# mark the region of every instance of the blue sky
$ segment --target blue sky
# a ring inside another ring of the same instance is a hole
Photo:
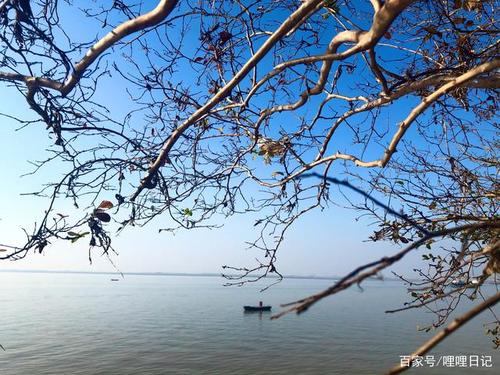
[[[164,227],[158,219],[146,228],[129,228],[114,239],[114,246],[120,255],[112,258],[120,270],[126,272],[222,272],[221,265],[244,266],[251,265],[258,252],[247,249],[245,242],[254,240],[256,235],[253,225],[255,217],[249,215],[218,219],[225,227],[212,230],[203,229],[178,231],[175,235],[167,232],[159,234],[158,229]],[[365,242],[372,230],[364,220],[356,221],[357,212],[333,206],[323,211],[316,210],[300,219],[289,231],[278,255],[278,269],[285,274],[329,276],[343,274],[363,263],[397,251],[397,247],[387,243]],[[46,149],[52,145],[44,126],[39,124],[16,131],[19,126],[14,120],[0,116],[0,159],[3,178],[0,197],[0,243],[8,244],[19,243],[24,237],[22,226],[29,231],[35,222],[40,219],[47,203],[44,199],[20,194],[38,190],[45,182],[54,180],[64,172],[64,166],[56,164],[40,170],[38,174],[20,177],[34,169],[27,160],[41,160],[48,156]],[[29,254],[24,260],[13,262],[7,261],[0,264],[1,269],[39,269],[62,270],[113,271],[113,266],[106,258],[100,256],[98,250],[94,252],[93,265],[89,265],[87,241],[83,240],[74,244],[56,243],[46,249],[43,254]],[[0,84],[0,111],[24,118],[35,118],[22,97],[13,89]],[[112,87],[103,85],[98,93],[97,99],[103,100],[114,114],[127,110],[120,103],[119,86]],[[421,256],[415,254],[395,268],[399,272],[412,269]],[[62,203],[61,209],[72,206],[70,202]],[[397,118],[405,115],[404,111],[397,113],[392,112]]]
[[[232,216],[226,220],[220,219],[225,224],[223,228],[211,230],[203,229],[177,231],[175,235],[167,232],[158,233],[159,225],[155,223],[146,228],[129,228],[114,239],[114,246],[120,254],[112,259],[122,272],[221,272],[221,265],[250,265],[258,253],[249,249],[245,242],[256,238],[253,229],[254,217],[248,216]],[[304,275],[340,275],[365,262],[397,250],[392,244],[364,242],[371,233],[366,221],[355,221],[356,212],[338,207],[331,207],[323,211],[317,210],[301,218],[288,233],[280,251],[278,265],[282,273]],[[60,173],[56,168],[42,169],[39,174],[20,177],[33,169],[28,160],[43,159],[47,154],[44,148],[51,144],[47,137],[45,127],[38,125],[15,131],[19,124],[7,118],[2,118],[0,129],[0,156],[3,178],[0,199],[0,243],[12,243],[23,239],[22,227],[29,229],[41,216],[46,204],[44,199],[20,194],[36,190],[47,180],[52,179]],[[113,271],[113,267],[107,259],[95,251],[92,266],[88,261],[88,247],[85,240],[74,244],[56,243],[46,249],[43,254],[30,253],[25,259],[13,262],[5,261],[0,264],[1,269],[39,269],[62,270]],[[21,114],[30,115],[24,102],[3,87],[0,87],[0,102],[4,108],[13,108]],[[400,270],[410,269],[420,256],[413,256],[396,268]]]

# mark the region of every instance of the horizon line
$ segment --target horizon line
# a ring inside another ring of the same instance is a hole
[[[128,272],[94,271],[72,270],[47,270],[25,269],[14,269],[10,270],[6,269],[0,269],[0,272],[5,273],[11,272],[14,273],[48,273],[71,274],[85,274],[108,275],[131,275],[154,276],[183,276],[206,277],[224,277],[222,273],[204,272],[166,272],[162,271],[148,272]],[[295,275],[283,275],[283,279],[289,278],[290,279],[306,279],[329,280],[337,280],[342,278],[338,276],[312,275]],[[384,278],[382,280],[378,279],[371,279],[369,280],[392,281],[398,281],[398,279],[392,278]],[[264,278],[280,278],[277,276],[273,275],[269,275]],[[239,275],[235,274],[227,276],[235,277]]]

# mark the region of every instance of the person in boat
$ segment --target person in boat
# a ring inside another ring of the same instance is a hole
[[[259,301],[259,307],[262,308],[263,306],[263,302],[261,301]]]

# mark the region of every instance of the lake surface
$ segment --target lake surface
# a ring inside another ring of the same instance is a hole
[[[279,311],[279,305],[321,290],[333,282],[326,280],[288,279],[263,293],[258,293],[263,284],[240,287],[223,287],[224,279],[215,277],[161,276],[127,275],[118,282],[110,282],[111,275],[83,274],[0,273],[0,342],[7,351],[0,351],[0,375],[80,374],[291,374],[378,374],[400,362],[400,355],[409,354],[430,336],[417,330],[416,325],[429,323],[433,316],[418,310],[393,314],[384,314],[384,309],[400,307],[405,300],[405,288],[401,283],[389,281],[371,281],[364,284],[364,292],[353,289],[323,301],[301,316],[289,315],[274,321],[269,320],[270,314],[244,314],[241,306],[263,300],[265,304],[272,304],[274,313]],[[408,373],[435,374],[496,374],[500,363],[499,352],[493,349],[490,339],[484,335],[482,323],[494,320],[490,314],[484,313],[435,349],[432,355],[487,355],[492,357],[493,368],[450,368],[438,367],[412,370]]]

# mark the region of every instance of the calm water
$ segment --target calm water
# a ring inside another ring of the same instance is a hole
[[[416,324],[429,322],[431,317],[422,311],[385,315],[384,308],[401,306],[405,289],[397,282],[368,282],[363,293],[357,290],[348,291],[319,304],[301,316],[290,315],[276,321],[269,321],[269,314],[243,314],[241,305],[257,303],[260,298],[278,312],[278,305],[322,289],[331,282],[323,280],[287,280],[261,295],[255,285],[244,287],[222,287],[223,279],[212,277],[155,276],[128,276],[118,282],[111,282],[108,275],[54,274],[0,273],[0,342],[7,351],[0,353],[0,375],[77,374],[319,374],[377,374],[399,362],[399,356],[412,351],[429,336],[416,330]],[[478,321],[470,323],[435,350],[434,355],[492,355],[494,368],[464,369],[426,369],[409,373],[456,374],[493,374],[500,364],[499,353],[492,349],[490,340],[484,336],[481,322],[492,321],[491,315],[483,314]]]

